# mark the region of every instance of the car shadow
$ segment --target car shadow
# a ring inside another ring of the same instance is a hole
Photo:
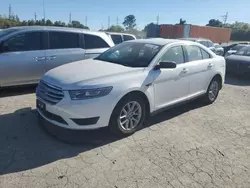
[[[227,74],[225,80],[225,84],[233,85],[242,86],[250,86],[250,81],[249,77],[230,74]]]
[[[79,154],[93,149],[122,139],[117,137],[110,133],[108,128],[104,128],[92,131],[77,131],[69,130],[46,124],[40,127],[36,109],[24,108],[9,114],[0,114],[0,121],[0,175],[23,171],[33,169],[48,164],[52,163],[58,160],[77,156]],[[202,106],[194,101],[166,111],[152,117],[150,117],[145,127],[146,128],[178,116],[179,115]]]
[[[15,96],[28,94],[35,93],[36,85],[29,85],[27,86],[20,86],[5,88],[0,88],[0,98]]]

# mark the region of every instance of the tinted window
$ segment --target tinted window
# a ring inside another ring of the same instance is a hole
[[[157,45],[144,43],[130,42],[128,43],[123,43],[119,44],[116,46],[111,48],[100,55],[96,58],[95,59],[108,62],[122,65],[130,67],[147,67],[155,56],[160,50],[163,46]]]
[[[248,47],[244,47],[238,51],[235,55],[249,56],[250,56],[250,46],[246,46]]]
[[[129,35],[123,35],[124,41],[133,40],[135,40],[135,38]]]
[[[11,38],[5,42],[8,46],[8,51],[10,52],[25,51],[29,51],[40,50],[41,48],[41,32],[29,32],[31,33],[27,33],[19,34]]]
[[[17,31],[17,29],[2,29],[4,30],[0,30],[0,37],[6,36],[7,35],[13,32]]]
[[[192,61],[201,60],[203,59],[200,48],[196,46],[186,46],[187,53],[189,62]]]
[[[78,33],[62,32],[49,32],[49,48],[52,49],[57,49],[74,48],[79,48],[79,35]]]
[[[121,35],[116,35],[112,34],[110,35],[114,43],[114,44],[118,44],[122,42],[122,38]]]
[[[237,51],[246,46],[247,45],[238,45],[234,46],[231,50],[236,50]]]
[[[177,47],[173,47],[167,50],[167,52],[161,57],[161,61],[173,61],[178,64],[183,63],[184,63],[184,59],[183,50],[181,46],[175,46]]]
[[[84,34],[85,46],[86,49],[91,49],[104,48],[108,48],[110,47],[103,39],[98,36],[92,35]]]
[[[202,49],[200,49],[202,54],[203,59],[209,59],[210,58],[210,54],[204,50]]]

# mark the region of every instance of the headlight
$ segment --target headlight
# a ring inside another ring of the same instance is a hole
[[[83,100],[87,99],[96,98],[108,95],[111,91],[113,87],[105,87],[103,88],[89,89],[73,90],[69,91],[70,96],[72,100]]]

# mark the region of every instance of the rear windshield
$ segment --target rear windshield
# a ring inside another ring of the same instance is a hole
[[[13,32],[17,31],[17,29],[2,29],[4,30],[0,30],[0,38],[5,36]]]
[[[237,51],[241,49],[247,45],[237,45],[232,48],[230,49],[232,50],[236,50]]]

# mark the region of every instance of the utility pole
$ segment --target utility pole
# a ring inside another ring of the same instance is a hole
[[[223,18],[224,26],[226,24],[228,17],[228,12],[226,12],[226,14],[222,16]]]
[[[116,24],[117,25],[119,25],[119,19],[117,15]]]
[[[11,11],[12,8],[10,3],[9,5],[9,19],[11,19],[11,17],[12,11],[11,13],[12,9]]]
[[[86,15],[85,20],[85,26],[87,26],[88,18]]]
[[[44,0],[43,1],[43,13],[44,19],[43,17],[45,23],[45,5]]]
[[[35,19],[35,23],[37,20],[37,15],[35,11],[34,15]]]
[[[159,23],[159,14],[157,17],[157,26]]]
[[[69,23],[70,25],[72,21],[71,20],[71,13],[70,11],[69,18]]]
[[[108,16],[108,30],[110,27],[110,16]]]

